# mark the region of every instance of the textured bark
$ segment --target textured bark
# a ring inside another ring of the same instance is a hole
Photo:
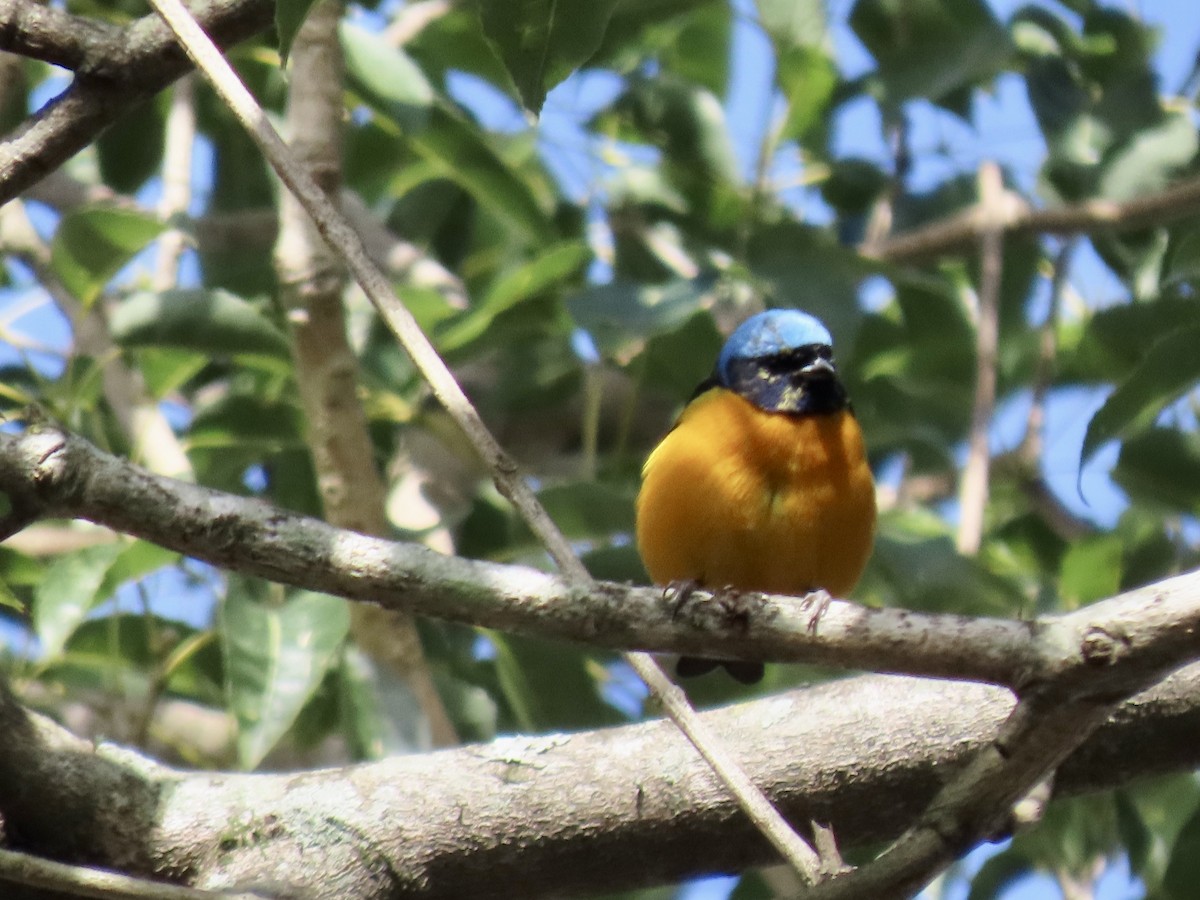
[[[157,16],[150,14],[122,29],[23,0],[0,0],[0,49],[44,60],[75,70],[75,77],[68,89],[33,115],[0,145],[0,205],[11,199],[51,172],[92,141],[127,110],[160,91],[191,68],[175,38]],[[271,26],[275,4],[267,0],[197,0],[191,8],[219,44],[226,47]]]
[[[27,722],[10,701],[0,713],[7,740],[0,744],[0,814],[26,850],[214,888],[236,888],[292,898],[525,898],[615,890],[771,862],[772,853],[673,725],[660,721],[584,733],[505,738],[486,744],[338,769],[290,775],[185,774],[162,768],[109,744],[93,748],[40,721]],[[731,744],[756,780],[795,822],[830,821],[843,849],[888,840],[916,818],[945,779],[993,737],[1014,702],[1005,689],[887,676],[864,676],[707,713],[708,722]],[[1055,785],[1060,794],[1110,788],[1137,776],[1190,769],[1200,763],[1200,666],[1191,666],[1123,705],[1062,767]]]

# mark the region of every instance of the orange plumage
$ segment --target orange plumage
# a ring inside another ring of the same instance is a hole
[[[727,340],[712,377],[702,385],[675,425],[646,460],[637,506],[637,544],[647,570],[655,584],[686,582],[710,588],[798,595],[820,588],[835,596],[845,596],[859,580],[872,548],[876,514],[874,487],[860,429],[834,367],[830,332],[815,318],[798,310],[769,310],[744,322]],[[761,677],[761,664],[726,663],[733,676],[748,683]],[[680,674],[697,674],[717,665],[710,661],[681,659]]]
[[[679,421],[647,459],[637,506],[637,541],[646,569],[656,584],[692,579],[708,587],[799,594],[819,588],[842,597],[857,583],[871,551],[876,514],[873,479],[865,457],[861,432],[853,414],[845,410],[818,416],[763,411],[732,391],[713,387],[687,406]]]

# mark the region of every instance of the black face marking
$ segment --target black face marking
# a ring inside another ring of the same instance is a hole
[[[727,365],[728,387],[764,410],[797,414],[819,414],[836,412],[848,408],[849,402],[845,389],[838,379],[832,359],[832,347],[824,344],[812,344],[764,357],[733,359]]]

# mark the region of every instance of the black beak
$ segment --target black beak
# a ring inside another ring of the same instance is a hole
[[[811,377],[831,377],[836,375],[836,369],[832,361],[824,357],[818,356],[811,362],[801,368],[799,374]]]

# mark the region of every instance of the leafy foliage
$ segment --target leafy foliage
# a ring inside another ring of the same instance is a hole
[[[857,0],[842,21],[817,0],[482,0],[449,6],[398,48],[367,3],[342,24],[347,110],[343,178],[395,240],[408,243],[470,299],[454,301],[419,264],[397,272],[395,286],[539,489],[547,508],[599,577],[644,580],[630,537],[640,462],[710,367],[728,327],[762,305],[804,306],[829,324],[883,491],[877,549],[856,599],[911,608],[1013,617],[1070,609],[1197,564],[1200,446],[1195,435],[1200,241],[1195,218],[1082,237],[1071,255],[1054,236],[1008,238],[1002,262],[998,417],[993,431],[994,465],[983,549],[971,558],[955,550],[956,484],[971,420],[981,270],[972,251],[911,265],[866,258],[855,246],[883,220],[901,231],[962,212],[979,199],[972,163],[934,158],[912,135],[924,122],[982,136],[979,97],[1005,83],[1026,97],[1044,160],[1005,176],[1035,206],[1087,199],[1119,202],[1160,190],[1198,167],[1194,98],[1166,95],[1157,77],[1155,30],[1126,11],[1087,1],[1027,4],[1005,19],[985,0]],[[113,342],[102,358],[47,309],[20,317],[39,276],[14,263],[5,268],[3,334],[32,336],[33,350],[4,353],[0,398],[6,412],[34,403],[99,445],[130,453],[127,411],[105,385],[105,365],[119,357],[170,421],[199,483],[319,515],[320,500],[263,218],[278,196],[255,149],[205,87],[196,87],[203,158],[188,233],[197,248],[178,287],[151,288],[143,254],[169,223],[118,201],[56,209],[45,216],[51,274]],[[357,758],[420,746],[420,714],[346,639],[349,618],[342,600],[227,578],[138,541],[93,542],[64,526],[57,552],[0,550],[0,601],[12,668],[78,699],[103,691],[130,708],[182,702],[227,713],[237,725],[235,746],[209,755],[199,740],[154,748],[199,765],[305,764],[323,746]],[[349,323],[377,460],[395,482],[389,512],[397,535],[476,557],[545,566],[544,554],[490,482],[370,309],[348,290]],[[613,656],[462,627],[423,622],[422,636],[441,695],[462,735],[485,740],[502,731],[593,727],[641,715],[641,701]],[[1194,784],[1177,780],[1059,804],[1043,824],[993,855],[974,877],[971,898],[990,898],[1037,870],[1082,877],[1122,853],[1154,897],[1191,896],[1200,837]],[[89,187],[156,197],[165,111],[158,100],[134,110],[68,170]],[[241,74],[271,114],[281,111],[287,84],[281,67],[310,2],[280,0],[277,31],[232,53]],[[745,62],[747,33],[769,63],[771,123],[759,133],[735,103],[731,72]],[[1076,495],[1083,467],[1117,442],[1114,479],[1127,496],[1091,508]],[[1051,419],[1043,457],[1020,449],[1034,418],[1014,414],[1036,403]],[[1107,276],[1117,295],[1071,298],[1071,279],[1086,266]],[[748,696],[753,690],[708,675],[693,690],[705,703]],[[68,3],[78,13],[124,22],[127,3]],[[870,54],[864,71],[846,67],[847,28]],[[762,691],[818,676],[807,670],[778,668]],[[45,93],[49,67],[28,67],[26,100]],[[151,740],[115,716],[105,733],[130,742]],[[1085,418],[1099,404],[1079,444],[1066,447],[1068,426]],[[761,877],[749,873],[736,896],[767,896]],[[842,136],[851,127],[872,132],[856,145]]]

